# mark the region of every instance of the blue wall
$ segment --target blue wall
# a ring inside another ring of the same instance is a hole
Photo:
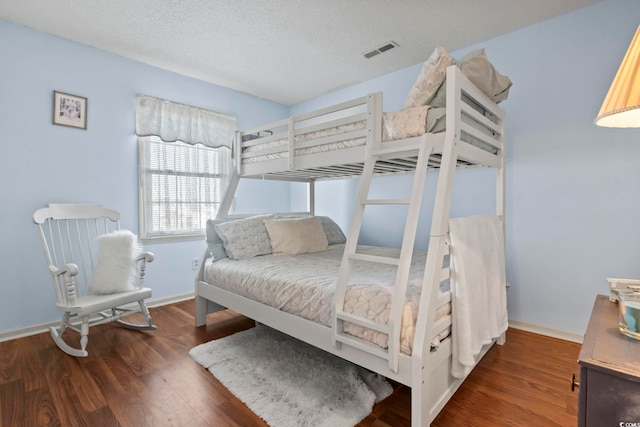
[[[632,0],[610,0],[450,53],[456,58],[483,46],[492,62],[515,82],[508,100],[501,104],[506,111],[507,273],[509,284],[509,318],[518,321],[579,334],[584,332],[596,293],[608,293],[606,277],[640,278],[640,130],[599,128],[592,123],[639,23],[640,2]],[[377,91],[383,91],[385,111],[399,110],[422,65],[417,65],[293,106],[292,115]],[[494,210],[494,175],[489,171],[466,170],[457,174],[452,217]],[[401,213],[380,212],[371,213],[364,225],[364,243],[399,245],[403,217]],[[350,220],[358,183],[353,181],[340,181],[339,199],[332,199],[333,206],[347,206],[346,225]],[[374,179],[375,190],[388,195],[410,185],[410,176]],[[421,231],[427,236],[430,213],[428,208],[421,221]],[[433,181],[425,193],[426,207],[433,198]],[[416,243],[424,249],[427,237]],[[324,184],[320,184],[318,192],[322,193]],[[325,184],[336,187],[336,181]]]
[[[0,157],[0,172],[3,183],[0,187],[0,264],[3,268],[0,283],[0,332],[54,320],[60,317],[54,307],[54,299],[36,227],[31,220],[32,212],[49,202],[95,202],[114,208],[123,214],[122,227],[138,231],[138,198],[137,143],[135,135],[135,94],[146,94],[237,116],[238,127],[245,128],[280,119],[288,116],[288,107],[153,67],[96,49],[68,41],[0,20],[0,130],[3,153]],[[156,256],[156,261],[148,267],[147,282],[153,289],[154,298],[165,298],[193,292],[195,272],[191,268],[191,259],[204,254],[204,241],[146,245]],[[52,90],[88,97],[88,130],[52,125]],[[238,195],[239,204],[249,209],[259,205],[266,209],[279,209],[275,205],[288,207],[290,203],[289,184],[268,182],[269,191],[253,192],[253,182],[242,186]]]
[[[474,48],[484,47],[494,64],[515,82],[509,98],[503,105],[507,113],[507,266],[510,319],[580,334],[584,332],[595,294],[607,292],[605,277],[640,277],[640,130],[597,128],[592,122],[638,24],[640,2],[629,0],[606,0],[589,7],[450,53],[459,58]],[[57,317],[36,231],[30,219],[32,212],[48,201],[82,201],[103,203],[123,212],[125,227],[137,230],[137,163],[134,130],[135,94],[140,93],[166,98],[237,116],[242,129],[372,92],[384,91],[386,111],[399,110],[422,64],[419,64],[289,108],[0,21],[0,120],[4,153],[0,158],[0,168],[5,183],[0,189],[0,256],[4,273],[0,283],[0,331],[52,320]],[[149,245],[158,258],[147,274],[156,298],[168,297],[192,291],[194,274],[189,261],[204,251],[203,241]],[[459,216],[492,211],[495,200],[492,171],[465,170],[457,174],[452,215]],[[358,180],[324,182],[317,185],[317,213],[334,217],[345,229],[350,222]],[[51,125],[51,99],[53,89],[89,97],[88,127],[86,131]],[[280,186],[269,192],[255,190],[270,183],[254,182],[242,185],[238,203],[249,211],[273,208],[262,196],[268,194],[270,200],[299,209],[299,189]],[[375,214],[365,222],[364,242],[397,245],[402,214]],[[374,183],[377,194],[392,194],[409,185],[410,176],[377,178]],[[425,206],[430,206],[434,189],[433,176],[425,194]],[[420,225],[424,234],[430,221],[428,207]],[[425,249],[426,237],[416,244]]]

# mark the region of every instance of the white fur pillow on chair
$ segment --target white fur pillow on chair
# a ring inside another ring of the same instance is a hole
[[[138,240],[137,236],[130,231],[126,230],[120,230],[105,234],[97,237],[98,255],[94,268],[93,273],[88,285],[89,292],[92,294],[109,294],[134,290],[137,275],[135,258],[142,252],[142,247]]]

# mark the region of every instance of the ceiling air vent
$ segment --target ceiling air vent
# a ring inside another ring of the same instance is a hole
[[[368,59],[373,57],[377,55],[388,51],[396,47],[398,47],[398,44],[392,41],[390,41],[376,48],[369,51],[363,53],[363,56]]]

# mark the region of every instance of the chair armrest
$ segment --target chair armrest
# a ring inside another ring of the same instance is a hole
[[[143,252],[135,258],[135,262],[140,261],[144,259],[146,263],[147,262],[151,262],[154,261],[155,257],[153,253],[149,252]]]
[[[75,263],[71,263],[63,265],[63,267],[59,268],[53,265],[49,265],[49,271],[52,276],[60,276],[66,274],[70,276],[76,276],[78,273],[78,267]]]
[[[144,252],[136,256],[135,261],[138,267],[137,288],[143,288],[145,279],[146,265],[148,262],[152,262],[155,258],[154,254],[150,252]]]

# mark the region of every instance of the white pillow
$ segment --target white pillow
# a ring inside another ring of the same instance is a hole
[[[387,112],[383,113],[383,141],[402,139],[423,135],[426,131],[427,115],[430,106],[422,106],[409,108],[396,112]]]
[[[437,47],[424,64],[413,86],[410,91],[407,99],[404,105],[403,109],[426,105],[430,102],[446,78],[446,68],[453,63],[451,58],[443,47]]]
[[[109,294],[130,291],[135,289],[137,275],[135,258],[142,252],[142,247],[138,240],[137,236],[128,230],[120,230],[105,234],[97,237],[98,254],[91,278],[88,284],[88,289],[91,294]]]
[[[315,217],[310,218],[288,219],[265,219],[264,224],[268,232],[273,254],[284,254],[293,255],[323,251],[328,249],[328,241],[319,218]]]

